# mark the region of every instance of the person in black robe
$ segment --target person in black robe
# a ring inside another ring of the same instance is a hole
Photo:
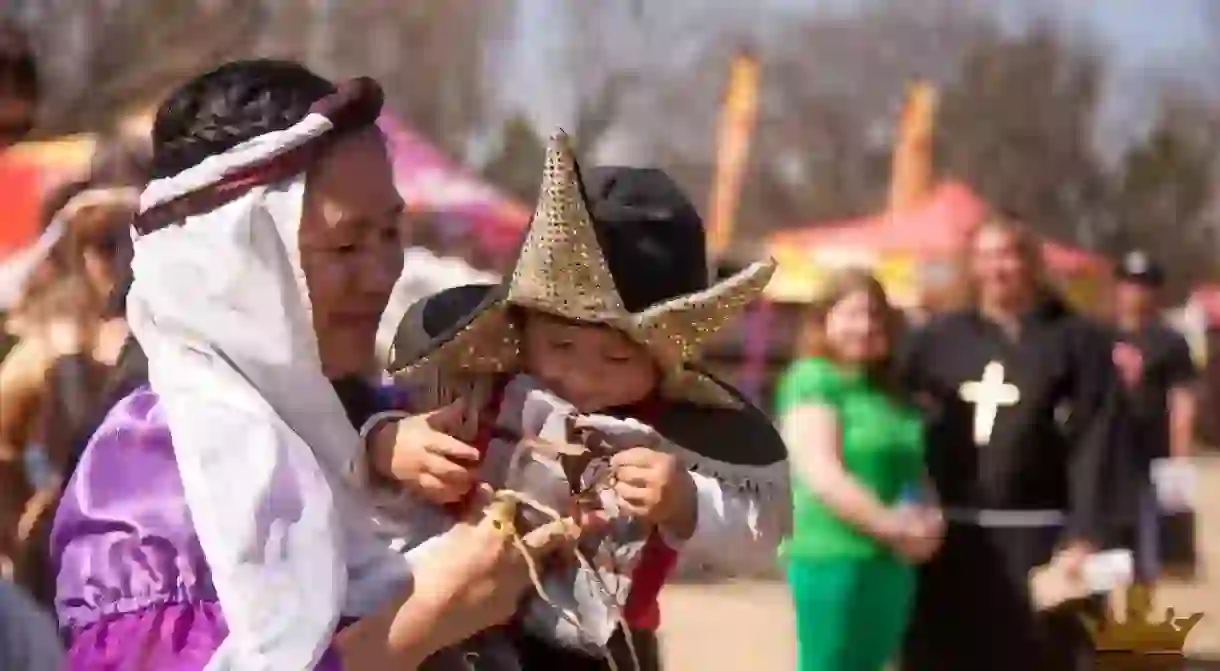
[[[927,467],[948,525],[943,549],[921,571],[914,612],[903,655],[903,670],[968,671],[1055,671],[1088,667],[1090,642],[1077,614],[1091,602],[1078,598],[1045,611],[1036,608],[1029,589],[1031,570],[1050,564],[1081,587],[1083,559],[1106,545],[1115,524],[1117,481],[1124,476],[1120,445],[1121,396],[1104,330],[1074,313],[1039,281],[1041,253],[1037,240],[1006,219],[995,217],[975,230],[968,247],[964,274],[975,294],[969,309],[937,316],[910,338],[901,356],[902,376],[927,414]]]

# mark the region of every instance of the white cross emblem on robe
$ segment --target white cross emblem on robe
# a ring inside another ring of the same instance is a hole
[[[980,380],[963,382],[959,390],[959,396],[965,401],[974,405],[973,434],[974,441],[977,446],[989,444],[999,408],[1003,406],[1012,406],[1019,402],[1020,398],[1019,390],[1015,385],[1004,382],[1004,367],[1001,363],[993,361],[985,366]]]

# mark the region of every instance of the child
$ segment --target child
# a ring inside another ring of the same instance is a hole
[[[562,133],[552,139],[537,210],[512,276],[496,288],[461,287],[426,299],[409,310],[396,343],[393,367],[408,385],[425,383],[455,393],[478,416],[473,446],[486,454],[503,414],[514,412],[506,392],[533,382],[570,404],[574,412],[637,420],[655,428],[664,440],[616,452],[610,460],[618,509],[646,523],[648,531],[631,576],[631,587],[621,614],[630,631],[617,631],[608,644],[618,668],[630,668],[629,642],[644,669],[660,668],[655,632],[659,624],[657,596],[681,552],[730,570],[751,571],[771,562],[783,522],[777,515],[786,495],[785,449],[768,418],[731,388],[695,366],[700,347],[761,293],[774,268],[772,262],[758,263],[725,281],[709,287],[703,226],[697,213],[673,182],[659,170],[612,168],[594,170],[585,184]],[[437,504],[450,503],[469,490],[472,464],[422,454],[406,480],[412,491]],[[565,649],[531,631],[514,633],[521,668],[603,669],[610,665],[586,653]]]

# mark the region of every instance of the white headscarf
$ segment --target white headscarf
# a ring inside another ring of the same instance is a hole
[[[256,187],[220,207],[135,238],[132,285],[127,302],[130,328],[148,357],[150,382],[167,417],[187,502],[230,632],[207,669],[241,671],[312,670],[333,638],[339,616],[367,614],[394,595],[409,575],[406,562],[377,537],[371,508],[355,483],[363,448],[320,364],[308,292],[299,259],[298,237],[306,178],[303,173],[278,183]],[[331,120],[312,113],[292,128],[259,136],[173,176],[150,183],[141,196],[142,212],[218,182],[237,171],[265,162],[333,130]]]

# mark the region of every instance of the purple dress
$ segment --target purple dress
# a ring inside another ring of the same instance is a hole
[[[51,557],[58,569],[56,608],[60,624],[70,643],[67,666],[70,671],[197,671],[204,668],[228,631],[187,506],[169,431],[155,392],[144,386],[117,403],[93,436],[64,492],[51,535]],[[333,649],[327,652],[316,669],[337,671],[342,667]]]

